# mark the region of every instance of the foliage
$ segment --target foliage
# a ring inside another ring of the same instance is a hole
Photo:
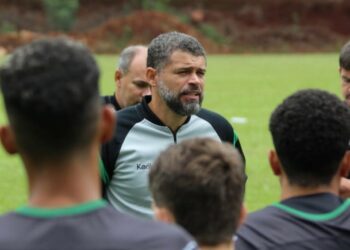
[[[75,14],[77,10],[79,7],[79,0],[43,0],[43,2],[47,17],[49,24],[55,29],[65,31],[69,31],[71,28],[75,20]]]
[[[171,8],[169,4],[170,4],[171,0],[129,0],[124,4],[123,9],[127,12],[129,12],[135,9],[152,10],[164,12],[169,12]]]
[[[199,29],[202,34],[208,38],[220,44],[223,44],[228,43],[228,39],[226,37],[219,33],[215,27],[209,24],[205,23],[201,23],[199,26]]]
[[[4,21],[0,23],[0,31],[1,35],[3,33],[9,33],[13,32],[17,30],[16,26],[12,23],[7,21]]]

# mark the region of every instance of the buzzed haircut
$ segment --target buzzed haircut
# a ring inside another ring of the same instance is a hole
[[[130,46],[123,49],[121,53],[119,58],[119,62],[117,67],[123,74],[127,74],[129,71],[130,65],[137,53],[139,53],[141,49],[147,49],[147,47],[143,45],[133,45],[135,46]]]
[[[316,187],[329,184],[339,168],[342,159],[347,149],[350,136],[350,111],[346,104],[334,95],[322,90],[309,89],[299,91],[286,98],[272,113],[269,126],[275,148],[284,170],[291,185],[296,185],[302,187]]]
[[[343,46],[340,52],[339,59],[339,66],[344,69],[346,70],[350,70],[350,41]]]
[[[195,56],[202,56],[206,58],[206,54],[204,49],[197,39],[193,37],[183,33],[175,32],[167,32],[169,33],[164,33],[158,36],[152,40],[148,48],[147,67],[152,67],[158,71],[162,69],[166,66],[172,53],[178,50],[189,53]]]
[[[239,221],[243,197],[245,181],[244,166],[240,154],[230,145],[226,143],[222,143],[208,138],[197,138],[184,141],[176,145],[172,145],[166,151],[162,152],[151,168],[149,177],[150,183],[150,189],[153,195],[154,201],[157,206],[166,208],[174,215],[176,222],[184,228],[195,238],[199,245],[214,246],[222,243],[231,242]]]
[[[33,42],[16,50],[5,64],[0,68],[0,83],[6,109],[10,124],[14,131],[17,145],[20,152],[30,156],[32,160],[43,160],[61,159],[63,154],[67,154],[76,149],[84,149],[92,140],[91,134],[96,132],[97,120],[100,110],[98,86],[99,72],[96,62],[88,50],[82,44],[63,38],[44,39]]]

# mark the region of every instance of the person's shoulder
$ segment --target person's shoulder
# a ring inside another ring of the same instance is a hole
[[[264,235],[267,231],[268,230],[272,230],[274,229],[276,225],[276,221],[280,216],[277,211],[273,206],[269,206],[260,210],[250,213],[245,220],[242,225],[238,228],[237,235],[242,238],[250,240],[252,238],[258,238],[262,235]]]
[[[177,249],[185,249],[183,250],[197,249],[194,241],[189,234],[179,227],[175,225],[166,224],[161,222],[150,220],[143,219],[132,216],[127,214],[121,213],[117,211],[112,207],[108,207],[105,212],[109,214],[109,219],[111,223],[117,224],[116,227],[118,227],[115,231],[120,233],[122,229],[124,235],[130,235],[130,239],[133,243],[133,247],[139,247],[139,249],[170,249],[168,250]]]
[[[6,213],[0,216],[0,227],[2,227],[7,223],[11,223],[12,220],[16,219],[17,215],[15,212],[9,212],[7,213]]]
[[[229,123],[226,118],[219,114],[219,113],[203,108],[201,108],[197,115],[198,116],[204,119],[216,120],[228,123],[229,125]]]
[[[233,128],[226,118],[225,118],[221,115],[215,112],[205,109],[202,108],[196,115],[198,117],[204,120],[210,124],[214,129],[221,139],[222,141],[226,141],[232,143],[234,139],[234,130]]]
[[[21,219],[19,214],[14,211],[12,211],[7,213],[6,213],[0,216],[0,231],[1,231],[5,228],[6,231],[6,225],[15,223],[13,222]]]
[[[137,105],[129,106],[127,107],[117,111],[117,123],[124,122],[136,122],[142,119],[143,119],[142,113],[140,112],[141,106],[141,104],[135,104]]]
[[[266,207],[256,211],[249,214],[243,224],[243,226],[245,225],[249,225],[258,226],[259,224],[266,225],[266,223],[273,223],[273,220],[276,219],[280,218],[283,214],[282,211],[281,211],[272,205]]]
[[[277,227],[282,226],[281,224],[277,224],[275,220],[275,214],[276,212],[274,206],[269,206],[255,212],[249,214],[243,224],[238,228],[235,240],[236,249],[241,250],[247,250],[268,249],[274,245],[276,233],[273,233]]]
[[[10,212],[0,216],[0,246],[3,246],[9,243],[13,242],[13,241],[17,236],[28,232],[26,232],[28,229],[27,224],[22,216],[19,215],[15,212]]]
[[[197,116],[205,120],[211,124],[213,126],[219,126],[223,128],[230,129],[232,129],[232,127],[228,120],[220,114],[210,110],[202,108],[196,115]]]

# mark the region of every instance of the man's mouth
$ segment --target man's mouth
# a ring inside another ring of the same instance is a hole
[[[201,95],[201,91],[185,91],[181,93],[181,96],[185,98],[185,99],[194,100],[199,100],[199,99]]]

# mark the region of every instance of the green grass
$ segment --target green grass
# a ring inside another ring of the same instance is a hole
[[[249,210],[253,211],[279,199],[279,189],[278,180],[272,174],[269,168],[267,157],[268,152],[272,145],[271,139],[268,130],[268,120],[273,109],[288,95],[299,89],[306,88],[322,88],[340,96],[340,88],[337,70],[337,54],[291,54],[285,55],[239,55],[209,56],[208,61],[204,107],[216,111],[230,120],[232,116],[245,117],[249,120],[246,124],[232,124],[239,135],[246,157],[248,178],[246,193],[246,202]],[[26,202],[26,184],[22,167],[18,157],[10,157],[0,148],[0,212],[8,211]],[[114,90],[114,70],[117,56],[109,55],[97,56],[98,62],[101,67],[101,94],[111,94]],[[0,123],[6,122],[2,105],[0,103]]]

